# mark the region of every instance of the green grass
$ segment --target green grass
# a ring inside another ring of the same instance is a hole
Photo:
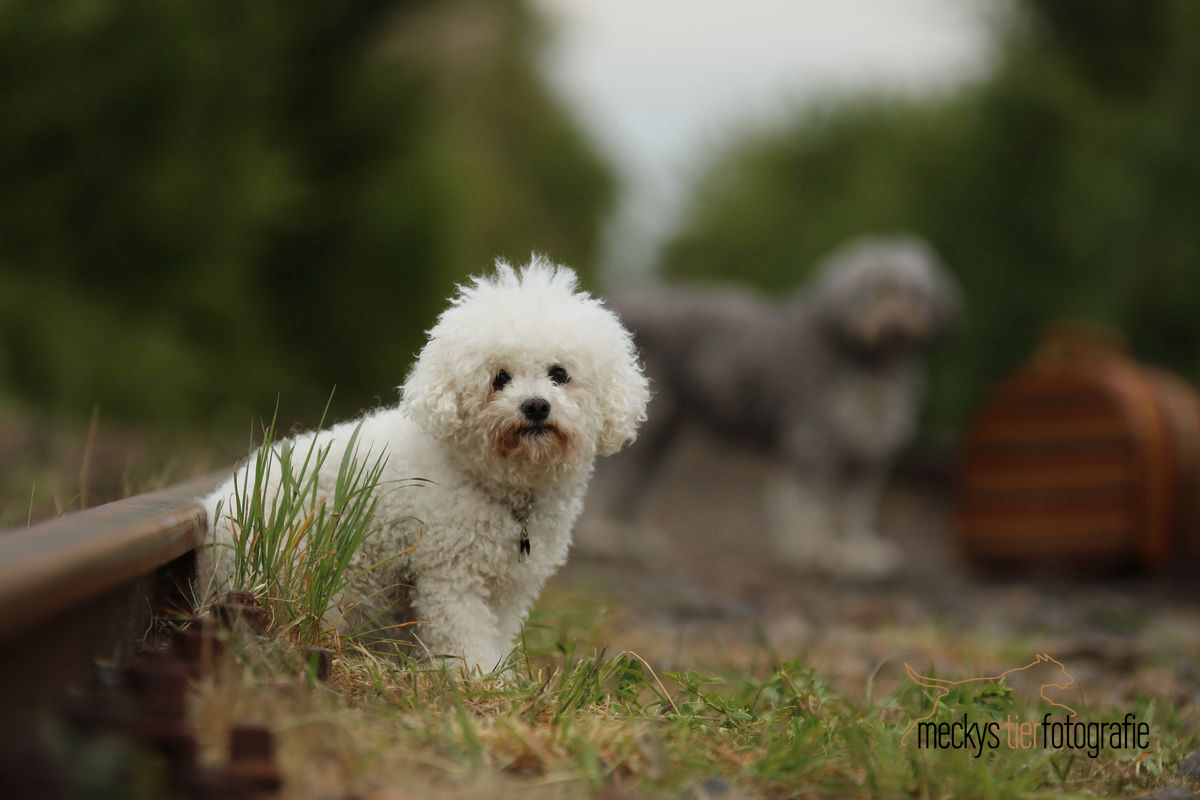
[[[757,652],[672,671],[657,667],[665,652],[636,653],[611,645],[630,632],[607,627],[601,605],[585,594],[551,595],[529,622],[502,670],[487,676],[465,676],[455,663],[416,659],[394,642],[333,634],[321,622],[333,599],[352,579],[349,559],[371,530],[385,455],[359,453],[358,430],[340,454],[312,444],[301,452],[287,442],[276,442],[272,423],[233,500],[235,585],[253,590],[272,609],[276,630],[262,637],[238,629],[222,664],[199,683],[193,710],[208,759],[220,759],[231,726],[245,720],[267,721],[276,732],[289,797],[370,796],[400,785],[404,796],[590,797],[615,789],[653,797],[706,796],[721,792],[769,797],[1016,798],[1078,796],[1126,797],[1178,782],[1177,763],[1196,746],[1195,715],[1142,696],[1125,708],[1081,708],[1085,720],[1117,720],[1130,710],[1152,727],[1147,751],[1105,751],[1095,760],[1078,751],[991,749],[981,753],[901,745],[908,724],[930,712],[932,691],[912,683],[876,698],[872,678],[858,692],[799,659],[780,660],[764,635]],[[1026,706],[1004,683],[956,687],[944,699],[934,722],[969,715],[973,721],[1038,720],[1050,706]],[[336,650],[332,680],[318,684],[306,668],[301,645],[318,642]],[[316,475],[330,455],[343,460],[328,503],[319,496]],[[945,650],[964,644],[945,633]]]
[[[342,641],[328,686],[305,674],[301,655],[286,639],[241,635],[225,664],[199,686],[194,714],[213,755],[220,751],[228,727],[245,718],[267,720],[280,735],[280,757],[294,797],[317,796],[334,791],[367,794],[388,786],[420,787],[417,796],[592,796],[616,788],[648,796],[703,796],[704,788],[731,786],[752,796],[987,798],[1086,796],[1129,797],[1161,785],[1178,784],[1177,763],[1196,746],[1195,716],[1143,697],[1121,709],[1086,709],[1084,719],[1118,719],[1129,710],[1152,725],[1151,746],[1145,753],[1106,750],[1095,760],[1080,752],[998,749],[976,758],[969,752],[902,747],[899,740],[912,719],[928,713],[931,695],[913,684],[871,702],[834,689],[827,678],[800,660],[770,661],[769,647],[755,656],[760,668],[709,673],[701,670],[661,671],[640,654],[607,649],[602,622],[575,598],[571,605],[534,614],[504,673],[469,680],[453,667]],[[958,689],[945,699],[937,718],[1003,719],[1009,713],[1036,720],[1046,708],[1022,707],[1007,687],[991,685],[974,690]]]
[[[320,475],[331,454],[332,445],[318,446],[315,435],[302,450],[291,439],[277,441],[274,416],[252,458],[236,475],[231,506],[217,505],[217,518],[227,517],[233,530],[232,557],[233,565],[232,588],[253,593],[271,612],[274,625],[291,630],[299,641],[312,643],[319,638],[332,603],[358,574],[350,571],[351,560],[371,531],[387,454],[360,451],[361,421],[338,454],[338,470],[332,487],[320,485]]]
[[[244,452],[244,444],[193,431],[160,428],[134,429],[109,422],[102,414],[94,413],[89,423],[62,422],[5,405],[0,398],[0,437],[6,440],[4,469],[0,470],[0,536],[8,529],[18,529],[127,497],[160,489],[228,464],[238,451]]]
[[[466,679],[453,662],[419,661],[385,642],[365,637],[338,638],[319,622],[333,597],[353,576],[348,557],[370,532],[384,454],[361,452],[356,439],[338,450],[288,447],[269,424],[231,511],[241,532],[239,579],[270,606],[277,624],[268,636],[234,631],[220,663],[195,686],[192,708],[206,762],[224,759],[230,727],[242,721],[267,721],[276,733],[288,797],[595,797],[615,790],[631,797],[708,796],[938,798],[1132,797],[1172,784],[1200,788],[1177,775],[1179,762],[1199,744],[1195,709],[1152,693],[1132,697],[1121,707],[1095,704],[1076,694],[1084,720],[1115,720],[1132,711],[1153,729],[1147,752],[1105,751],[1094,760],[1079,752],[993,750],[976,759],[971,752],[901,747],[900,740],[912,720],[929,713],[931,692],[897,677],[903,665],[883,664],[862,685],[846,684],[845,672],[826,659],[823,671],[802,659],[781,659],[763,633],[756,648],[690,647],[697,653],[681,663],[680,648],[596,588],[551,589],[525,627],[504,673]],[[976,639],[931,623],[918,629],[877,630],[873,642],[922,641],[921,652],[954,653],[972,669],[1017,664],[1041,647],[1043,637],[1017,633]],[[1000,685],[956,688],[942,701],[936,720],[950,720],[966,712],[972,720],[1039,719],[1045,708],[1021,704],[1037,696]],[[71,743],[70,758],[99,776],[97,786],[128,786],[130,756],[109,742]],[[319,684],[306,669],[303,645],[316,642],[336,650],[332,680]],[[323,506],[315,494],[315,474],[325,459],[341,457],[341,469]],[[142,795],[151,797],[162,776],[146,773]],[[1137,619],[1099,621],[1126,631]],[[291,476],[268,492],[269,474]],[[1077,688],[1101,686],[1094,680],[1081,680]]]

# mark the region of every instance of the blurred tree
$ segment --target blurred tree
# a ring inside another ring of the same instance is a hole
[[[817,259],[842,240],[862,232],[911,229],[930,237],[964,285],[969,310],[959,337],[939,358],[930,399],[931,422],[956,425],[985,387],[1025,355],[1045,322],[1064,314],[1116,323],[1127,332],[1138,355],[1200,377],[1200,191],[1200,98],[1193,85],[1200,66],[1200,6],[1187,0],[1074,0],[1023,0],[1000,34],[1000,61],[993,75],[952,95],[918,102],[869,97],[804,115],[791,123],[739,142],[721,155],[699,185],[690,214],[664,254],[666,273],[676,277],[736,277],[775,291],[801,283]]]
[[[279,394],[287,417],[313,421],[335,383],[337,415],[390,399],[455,280],[486,268],[498,254],[521,260],[534,248],[587,271],[599,224],[613,192],[610,174],[537,79],[533,63],[539,30],[522,2],[366,0],[320,3],[142,0],[10,0],[0,8],[0,391],[53,413],[86,416],[97,403],[109,418],[217,424],[268,412]]]

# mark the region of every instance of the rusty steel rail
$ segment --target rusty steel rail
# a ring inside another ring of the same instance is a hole
[[[205,514],[195,498],[217,484],[216,474],[155,492],[128,498],[16,531],[0,534],[0,644],[53,616],[101,596],[133,580],[149,574],[193,550],[202,541],[206,528]]]
[[[194,572],[194,549],[205,539],[206,515],[196,499],[216,486],[224,471],[22,529],[0,532],[0,704],[6,724],[0,727],[0,796],[13,776],[15,767],[40,759],[34,739],[47,718],[74,689],[86,684],[97,663],[126,664],[136,652],[155,614],[167,610],[187,610],[190,580]]]

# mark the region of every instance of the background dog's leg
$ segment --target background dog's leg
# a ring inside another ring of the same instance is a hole
[[[853,471],[843,483],[839,498],[840,528],[846,537],[866,539],[878,538],[876,523],[878,503],[886,480],[886,470],[879,470],[872,467]]]
[[[657,381],[654,385],[654,395],[647,409],[647,421],[642,425],[635,443],[612,459],[611,470],[615,477],[610,516],[623,523],[632,524],[641,518],[653,480],[673,444],[682,425],[681,410],[672,392]]]
[[[619,490],[614,493],[613,510],[614,517],[624,523],[631,525],[642,518],[654,479],[674,443],[679,425],[674,419],[668,419],[657,425],[630,448],[630,458],[623,463],[618,464]]]
[[[795,566],[823,569],[829,550],[836,538],[836,517],[831,500],[834,483],[833,477],[829,470],[819,465],[812,465],[805,468],[794,468],[775,471],[764,487],[764,499],[768,541],[774,555]]]
[[[682,424],[673,400],[661,393],[652,401],[647,422],[639,432],[638,440],[630,447],[608,460],[602,468],[594,490],[599,494],[604,520],[592,524],[588,541],[580,542],[584,547],[612,556],[652,559],[662,550],[662,541],[645,519],[648,502],[659,470],[675,443]]]
[[[835,500],[837,507],[840,554],[833,566],[839,574],[864,577],[884,577],[895,573],[901,565],[901,554],[899,548],[879,536],[876,525],[879,501],[887,478],[887,470],[873,466],[849,471],[840,485]]]

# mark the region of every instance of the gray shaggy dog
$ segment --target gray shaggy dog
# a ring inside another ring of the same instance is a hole
[[[635,334],[654,393],[640,440],[627,454],[616,507],[629,523],[639,512],[643,491],[679,431],[690,424],[775,455],[786,467],[776,484],[766,488],[769,533],[776,556],[828,573],[877,576],[892,573],[899,564],[899,549],[875,535],[876,504],[894,457],[913,434],[927,353],[948,331],[958,312],[958,289],[929,245],[912,235],[853,239],[830,255],[807,287],[778,303],[734,287],[678,287],[657,289],[615,299],[612,305]]]

